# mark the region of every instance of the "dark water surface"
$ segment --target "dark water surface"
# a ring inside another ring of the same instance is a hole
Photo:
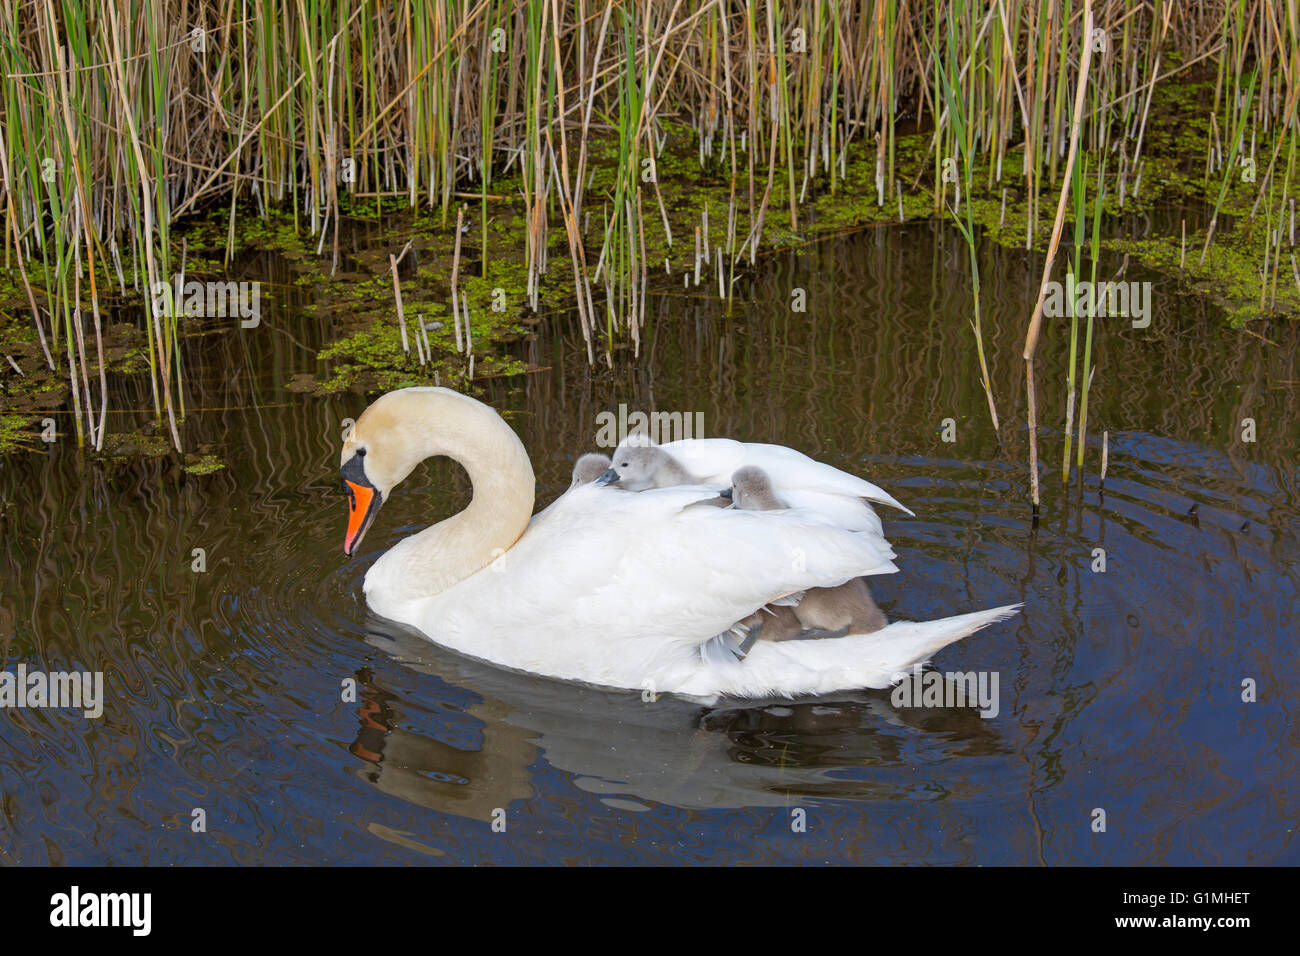
[[[769,258],[740,288],[730,317],[713,298],[677,292],[651,297],[641,359],[590,372],[571,320],[548,325],[519,352],[548,371],[489,383],[486,397],[520,432],[538,472],[540,507],[566,487],[573,456],[592,447],[598,412],[618,406],[703,412],[707,434],[786,444],[878,482],[918,514],[884,516],[901,571],[874,586],[890,616],[925,619],[1023,600],[1024,614],[940,652],[939,669],[999,672],[1001,713],[989,721],[968,710],[895,709],[886,691],[766,707],[714,707],[577,687],[469,661],[367,613],[360,591],[364,571],[387,546],[468,502],[467,478],[447,460],[428,463],[397,490],[354,560],[345,559],[337,458],[344,418],[361,413],[365,397],[304,398],[283,388],[295,374],[314,371],[325,320],[305,316],[285,263],[267,259],[245,264],[274,298],[260,329],[203,336],[188,343],[189,448],[213,442],[230,467],[198,479],[155,460],[107,467],[84,460],[66,437],[47,454],[23,454],[0,467],[0,653],[4,668],[104,671],[107,703],[98,721],[67,710],[0,710],[0,862],[46,864],[815,862],[974,864],[1297,863],[1297,615],[1300,610],[1300,373],[1296,330],[1280,323],[1237,333],[1158,275],[1153,280],[1152,326],[1100,321],[1085,479],[1061,486],[1066,324],[1050,323],[1039,353],[1044,508],[1036,529],[1028,505],[1022,339],[1041,263],[1020,253],[984,247],[985,324],[1005,444],[996,441],[976,372],[964,248],[949,229],[924,225],[860,233]],[[114,409],[147,407],[147,381],[118,391]],[[1109,429],[1109,472],[1099,495],[1100,429]],[[807,290],[808,313],[791,312],[793,289]],[[1258,442],[1241,441],[1241,419],[1257,421]],[[340,701],[344,679],[357,680],[358,702]],[[191,571],[193,548],[206,549],[207,572]],[[1241,702],[1244,679],[1257,683],[1258,703]],[[207,833],[191,832],[194,809],[206,811]],[[794,809],[806,810],[807,832],[791,831]],[[1106,833],[1091,830],[1095,808],[1106,811]],[[940,440],[945,418],[956,423],[955,443]],[[1105,549],[1106,572],[1093,572],[1094,548]]]

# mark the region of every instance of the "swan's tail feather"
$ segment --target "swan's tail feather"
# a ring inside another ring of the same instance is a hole
[[[887,654],[880,662],[881,671],[895,668],[889,683],[896,682],[917,666],[926,662],[941,649],[990,625],[1013,617],[1021,610],[1023,604],[1016,604],[925,622],[897,622],[871,635],[880,638],[888,638]]]
[[[721,679],[721,692],[729,696],[747,698],[812,695],[863,689],[884,689],[901,680],[943,648],[983,628],[1016,615],[1023,605],[1016,604],[924,622],[897,621],[874,633],[820,639],[768,643],[759,641],[747,658],[713,675],[713,680]]]

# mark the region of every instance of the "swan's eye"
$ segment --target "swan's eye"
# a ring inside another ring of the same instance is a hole
[[[630,466],[630,462],[624,461],[619,467],[625,468]]]

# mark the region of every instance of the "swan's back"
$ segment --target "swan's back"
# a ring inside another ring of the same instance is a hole
[[[659,446],[679,460],[685,468],[706,483],[729,486],[734,473],[744,467],[757,467],[766,472],[777,495],[790,506],[819,514],[828,522],[843,528],[869,533],[879,538],[886,550],[881,521],[868,502],[888,505],[911,515],[911,511],[873,483],[811,458],[791,448],[774,444],[744,443],[729,439],[686,439]]]
[[[730,485],[731,474],[743,467],[753,466],[763,469],[771,479],[774,489],[784,497],[790,489],[863,498],[896,508],[911,516],[911,511],[873,483],[813,459],[794,449],[774,444],[744,443],[729,439],[687,439],[668,443],[660,446],[674,456],[692,473],[706,483],[719,482]]]

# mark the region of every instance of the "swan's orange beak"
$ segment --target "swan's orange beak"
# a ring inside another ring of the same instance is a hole
[[[344,489],[348,496],[349,502],[348,521],[344,547],[345,554],[351,557],[377,513],[382,502],[382,495],[373,487],[344,478]]]

